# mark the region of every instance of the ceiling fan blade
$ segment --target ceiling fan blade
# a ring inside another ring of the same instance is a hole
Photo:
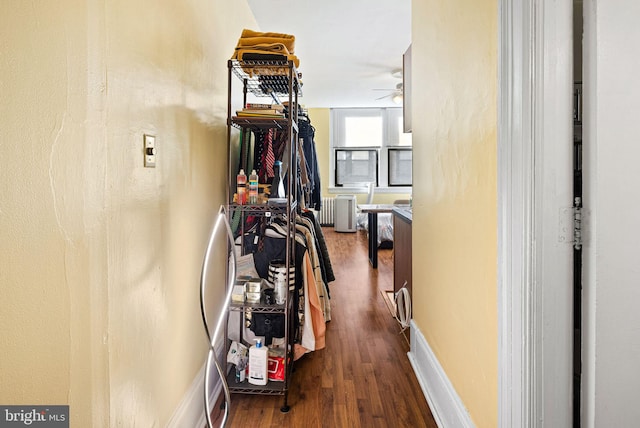
[[[390,97],[394,94],[389,94],[378,98],[375,98],[375,100],[379,100]]]

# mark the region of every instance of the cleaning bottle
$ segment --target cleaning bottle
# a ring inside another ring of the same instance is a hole
[[[241,170],[237,176],[237,203],[241,205],[246,204],[246,184],[247,178],[243,169],[239,169]]]
[[[256,344],[250,347],[249,352],[249,371],[248,382],[255,385],[266,385],[268,380],[268,348],[263,346],[260,338],[255,339]]]
[[[254,168],[249,176],[249,204],[257,204],[258,202],[258,176]]]

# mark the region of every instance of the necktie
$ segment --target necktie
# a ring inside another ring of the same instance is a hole
[[[273,167],[275,160],[273,149],[273,129],[269,129],[269,130],[265,137],[265,160],[264,164],[266,171],[267,178],[272,178],[275,176],[274,172]]]

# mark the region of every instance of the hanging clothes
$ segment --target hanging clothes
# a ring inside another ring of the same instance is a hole
[[[314,214],[311,211],[301,212],[301,215],[311,221],[314,227],[319,253],[321,260],[321,265],[323,273],[323,277],[326,284],[335,281],[335,275],[333,271],[329,253],[325,238],[319,222]]]
[[[312,126],[310,118],[306,115],[301,115],[298,122],[299,132],[299,137],[304,141],[302,146],[306,165],[307,174],[309,181],[309,189],[310,199],[307,204],[308,208],[319,211],[321,208],[321,186],[320,171],[318,166],[316,148],[314,139],[315,135],[315,128]]]
[[[313,276],[308,279],[315,285],[315,295],[318,299],[318,304],[323,315],[324,322],[331,321],[331,307],[329,298],[327,292],[327,287],[322,277],[319,258],[317,248],[315,234],[313,230],[313,226],[309,224],[309,220],[299,216],[296,220],[296,229],[304,235],[307,243],[307,253]]]

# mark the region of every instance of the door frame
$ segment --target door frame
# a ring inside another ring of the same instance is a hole
[[[572,264],[572,152],[572,2],[558,2],[551,0],[500,0],[498,24],[498,333],[498,419],[500,427],[572,426]]]

